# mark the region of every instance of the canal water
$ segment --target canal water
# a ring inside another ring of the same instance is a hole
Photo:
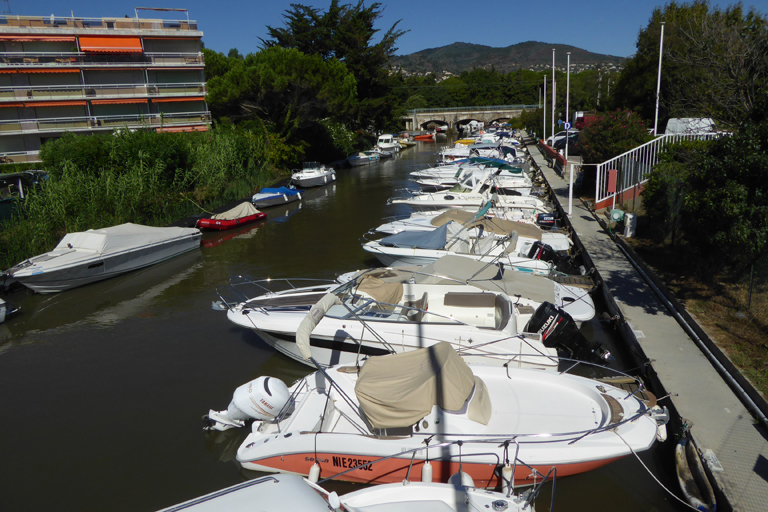
[[[407,173],[435,161],[436,145],[422,142],[393,159],[370,166],[340,170],[335,184],[305,192],[301,204],[267,209],[268,219],[235,232],[205,233],[201,249],[162,264],[118,278],[53,295],[18,292],[6,298],[21,305],[23,310],[0,326],[0,509],[6,512],[51,510],[66,511],[153,511],[258,476],[239,467],[233,456],[244,435],[236,431],[204,433],[201,418],[210,409],[225,409],[236,387],[261,375],[275,376],[289,384],[311,369],[274,352],[252,332],[229,323],[224,312],[214,309],[217,287],[225,286],[231,276],[334,278],[340,273],[377,265],[361,248],[359,239],[385,217],[408,212],[408,207],[386,205],[395,190],[411,186]],[[554,491],[555,509],[575,511],[664,511],[681,509],[632,455],[595,471],[558,480]],[[676,489],[673,459],[673,434],[668,442],[639,456],[666,487]],[[582,327],[587,336],[614,345],[611,327],[596,320]],[[548,485],[537,502],[538,511],[548,511],[552,487]],[[342,493],[359,487],[354,484],[335,483],[330,487]],[[612,347],[621,365],[621,347]],[[606,308],[598,303],[598,315]]]

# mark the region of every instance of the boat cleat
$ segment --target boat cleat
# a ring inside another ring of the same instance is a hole
[[[656,421],[657,425],[657,432],[656,437],[659,442],[664,442],[667,438],[667,430],[666,426],[670,418],[669,412],[666,406],[663,407],[656,405],[649,409],[649,414],[652,419]]]

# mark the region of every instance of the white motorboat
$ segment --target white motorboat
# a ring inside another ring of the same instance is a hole
[[[376,147],[383,151],[390,152],[400,152],[401,146],[396,135],[390,134],[383,134],[378,137]]]
[[[373,151],[364,151],[355,153],[347,157],[348,163],[352,166],[361,166],[376,163],[380,161],[380,155]]]
[[[28,259],[5,271],[5,275],[40,293],[53,293],[105,279],[155,264],[196,248],[200,246],[201,232],[196,228],[167,227],[161,228],[128,223],[106,228],[67,234],[52,251]]]
[[[469,229],[454,221],[450,221],[430,231],[406,231],[377,240],[364,241],[362,248],[376,257],[383,265],[397,267],[429,264],[449,254],[462,256],[486,263],[499,263],[512,270],[528,272],[540,275],[553,275],[558,272],[554,263],[570,267],[568,258],[560,259],[556,253],[539,242],[528,240],[521,241],[517,231],[512,231],[503,237],[491,236],[471,236]]]
[[[349,512],[406,512],[416,504],[423,510],[446,512],[467,512],[486,509],[513,512],[532,511],[541,483],[532,491],[519,494],[495,492],[477,488],[464,476],[464,482],[448,483],[418,482],[405,481],[398,483],[366,487],[340,496],[335,492],[329,492],[307,479],[295,474],[275,474],[246,481],[164,509],[158,512],[253,512],[256,503],[260,512],[327,512],[335,510],[343,510]]]
[[[506,168],[499,166],[497,172],[487,173],[487,166],[480,165],[462,166],[450,177],[423,177],[412,180],[424,191],[436,191],[450,189],[458,191],[457,184],[468,191],[472,191],[476,182],[480,180],[485,180],[485,184],[479,189],[480,193],[489,190],[506,194],[530,196],[532,192],[533,182],[528,175],[524,173],[522,169],[505,166]]]
[[[263,188],[257,193],[253,195],[251,201],[256,208],[260,208],[283,205],[292,202],[301,200],[301,194],[299,191],[292,188],[284,187],[280,187],[276,188]]]
[[[549,246],[556,251],[569,251],[573,244],[569,237],[561,232],[543,231],[533,223],[533,219],[527,219],[531,222],[522,222],[518,220],[507,220],[475,213],[456,208],[452,208],[434,212],[414,212],[409,217],[390,221],[374,228],[374,232],[391,235],[406,231],[413,232],[425,232],[432,231],[450,221],[458,222],[470,230],[470,238],[474,236],[506,236],[513,231],[517,231],[519,236],[518,243],[522,245],[520,252],[527,254],[534,242],[539,241]]]
[[[558,286],[531,293],[531,281],[498,280],[499,268],[457,258],[423,269],[373,269],[346,276],[344,283],[319,283],[310,286],[296,287],[294,282],[281,283],[277,280],[252,281],[233,279],[230,288],[218,291],[228,308],[227,318],[238,326],[255,330],[265,342],[280,352],[300,362],[309,364],[296,341],[305,337],[315,360],[324,365],[354,364],[364,357],[411,350],[448,340],[467,361],[491,365],[513,364],[544,368],[557,368],[559,355],[596,362],[604,362],[611,356],[598,344],[590,343],[579,333],[575,322],[591,319],[595,312],[582,291]],[[555,334],[542,329],[553,315],[562,324]],[[270,286],[274,290],[246,299],[246,292],[236,292],[255,288],[263,290]],[[312,329],[307,326],[308,313],[312,319]],[[481,286],[471,284],[476,278]],[[572,319],[566,309],[576,316]]]
[[[495,207],[529,211],[533,213],[550,213],[550,209],[543,200],[532,196],[509,195],[494,193],[488,191],[482,192],[483,189],[487,189],[495,171],[486,171],[484,178],[478,179],[472,177],[473,186],[472,190],[463,185],[458,185],[451,189],[440,192],[418,192],[408,191],[408,195],[401,197],[393,197],[388,200],[388,204],[404,204],[415,207],[426,208],[437,208],[458,207],[479,209],[489,201],[493,201]]]
[[[20,307],[11,305],[7,302],[4,299],[0,298],[0,323],[4,322],[7,316],[16,312],[20,309]]]
[[[627,455],[647,450],[655,442],[663,415],[657,420],[651,408],[633,394],[605,383],[569,374],[522,368],[467,365],[446,342],[430,347],[392,356],[370,358],[361,366],[339,366],[317,372],[299,380],[290,388],[277,379],[263,376],[239,387],[226,411],[208,411],[207,428],[222,430],[239,427],[254,419],[250,432],[237,451],[237,459],[246,470],[308,474],[316,464],[321,476],[366,483],[394,483],[419,473],[428,461],[438,482],[461,470],[470,476],[478,487],[497,487],[502,474],[516,485],[531,485],[555,467],[559,478],[598,468]]]
[[[302,171],[295,171],[292,175],[291,180],[294,184],[303,188],[308,188],[320,186],[330,183],[336,180],[336,174],[334,168],[329,168],[317,162],[304,162]]]

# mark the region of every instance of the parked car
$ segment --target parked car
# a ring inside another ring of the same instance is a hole
[[[556,142],[560,140],[565,138],[567,133],[569,134],[578,133],[578,130],[572,128],[566,132],[567,131],[562,131],[557,133],[553,136],[549,137],[546,142],[548,146],[553,147]]]
[[[577,155],[579,150],[578,146],[579,136],[579,131],[570,134],[567,139],[568,141],[568,151],[569,155]],[[566,141],[566,137],[563,137],[554,143],[553,149],[557,150],[561,150],[565,151]]]

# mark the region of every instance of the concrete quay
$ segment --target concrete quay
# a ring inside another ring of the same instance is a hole
[[[652,378],[670,397],[660,401],[660,405],[666,405],[672,413],[667,444],[676,442],[673,434],[680,432],[673,425],[691,424],[690,435],[703,458],[718,500],[718,511],[761,512],[768,510],[768,432],[763,424],[757,421],[733,390],[674,316],[598,220],[598,214],[575,199],[569,219],[574,234],[593,263],[601,281],[603,296],[618,309],[625,322],[621,331],[631,350],[640,360],[650,360]],[[564,212],[568,212],[569,176],[561,177],[550,167],[532,139],[526,137],[525,142],[535,163],[540,169]],[[679,495],[679,489],[672,489]]]

